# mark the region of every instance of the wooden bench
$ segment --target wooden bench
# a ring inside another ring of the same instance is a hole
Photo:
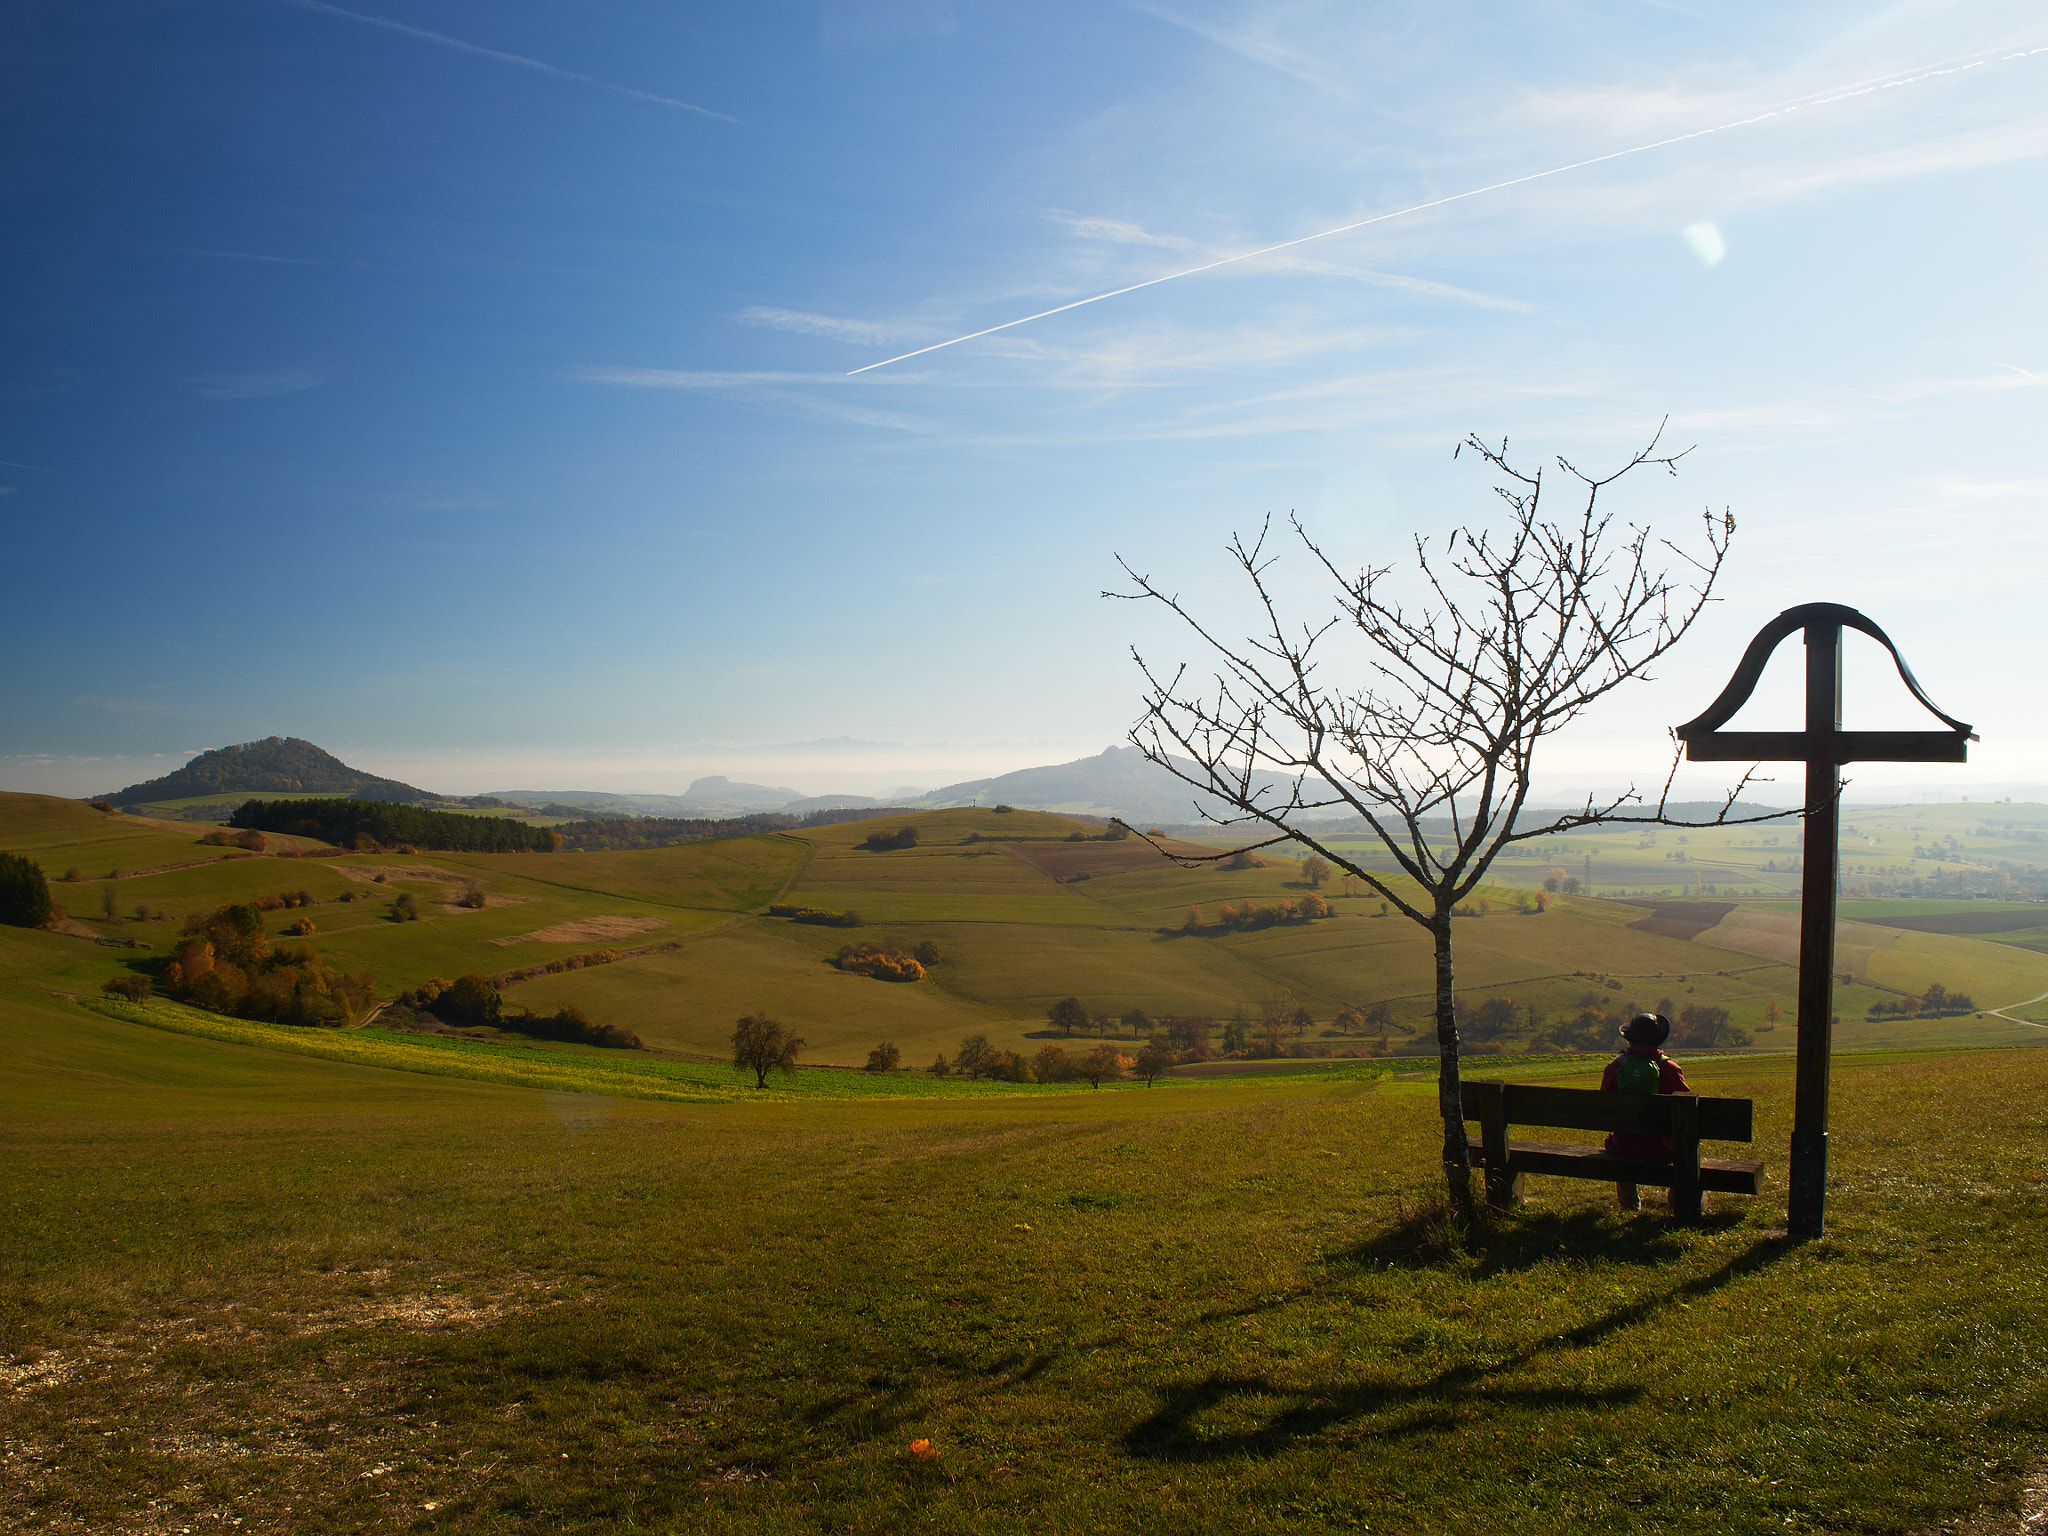
[[[1484,1168],[1488,1203],[1501,1208],[1521,1201],[1525,1177],[1531,1173],[1616,1183],[1624,1208],[1635,1209],[1635,1185],[1668,1186],[1674,1215],[1688,1221],[1700,1217],[1703,1191],[1758,1194],[1762,1161],[1700,1156],[1700,1141],[1752,1141],[1752,1100],[1678,1094],[1657,1096],[1468,1079],[1461,1083],[1463,1118],[1481,1124],[1480,1143],[1472,1149],[1475,1165]],[[1675,1151],[1670,1161],[1623,1156],[1592,1146],[1508,1139],[1511,1125],[1670,1137]]]

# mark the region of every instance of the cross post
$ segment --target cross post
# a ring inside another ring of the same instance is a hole
[[[1841,765],[1856,760],[1964,762],[1968,743],[1978,739],[1969,725],[1946,715],[1929,700],[1888,635],[1856,609],[1818,602],[1788,609],[1764,627],[1750,644],[1727,687],[1705,713],[1674,731],[1692,761],[1803,760],[1805,765],[1804,826],[1794,1117],[1789,1164],[1788,1233],[1795,1238],[1819,1237],[1824,1229],[1840,817]],[[1841,729],[1843,628],[1864,632],[1886,647],[1912,695],[1950,729],[1943,731],[1852,732]],[[1803,630],[1806,649],[1805,729],[1796,732],[1726,731],[1720,729],[1749,699],[1773,651],[1795,630]]]

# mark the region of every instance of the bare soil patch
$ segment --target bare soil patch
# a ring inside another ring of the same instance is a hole
[[[539,901],[539,897],[502,895],[494,893],[486,893],[484,897],[484,909],[509,907],[530,904]],[[454,914],[483,909],[467,906],[459,902],[442,903],[442,911]]]
[[[501,947],[524,943],[570,943],[631,937],[667,926],[663,921],[654,918],[617,915],[597,915],[522,934],[491,939],[491,944]]]
[[[1084,874],[1092,878],[1134,871],[1157,869],[1168,864],[1162,853],[1141,839],[1133,837],[1114,842],[1056,843],[1027,843],[1008,845],[1017,856],[1055,879],[1065,881]],[[1160,847],[1177,856],[1195,857],[1214,856],[1219,849],[1161,838]]]
[[[1736,907],[1733,902],[1696,901],[1637,901],[1629,904],[1649,908],[1651,916],[1627,924],[1630,929],[1686,940],[1719,924]]]

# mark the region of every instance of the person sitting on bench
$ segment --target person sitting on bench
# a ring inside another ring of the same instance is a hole
[[[1637,1013],[1620,1031],[1626,1047],[1606,1066],[1601,1085],[1602,1091],[1652,1094],[1692,1093],[1680,1065],[1663,1054],[1660,1048],[1671,1032],[1671,1021],[1656,1013]],[[1620,1155],[1644,1159],[1670,1159],[1674,1149],[1670,1138],[1616,1131],[1605,1139],[1605,1150]],[[1641,1209],[1637,1186],[1625,1183],[1616,1186],[1619,1208],[1630,1211]]]

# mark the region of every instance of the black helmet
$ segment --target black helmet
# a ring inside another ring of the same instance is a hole
[[[1670,1020],[1658,1014],[1644,1012],[1636,1014],[1620,1031],[1621,1036],[1633,1044],[1647,1046],[1653,1049],[1660,1047],[1669,1036],[1672,1026]]]

